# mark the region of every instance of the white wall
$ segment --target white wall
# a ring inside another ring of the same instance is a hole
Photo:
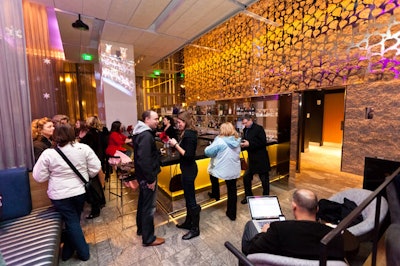
[[[131,125],[136,125],[137,121],[137,110],[136,93],[131,96],[124,93],[110,85],[106,83],[103,83],[104,93],[105,106],[106,122],[107,128],[110,129],[113,121],[119,120],[122,124],[126,126]]]

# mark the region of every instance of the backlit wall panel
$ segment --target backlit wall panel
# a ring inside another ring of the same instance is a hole
[[[340,1],[336,0],[320,1],[266,1],[262,0],[250,7],[250,11],[276,22],[282,26],[275,27],[242,14],[238,15],[211,32],[205,35],[184,50],[186,88],[189,102],[211,98],[220,99],[252,96],[313,88],[354,84],[399,78],[399,61],[398,54],[400,21],[398,5],[398,1]]]
[[[186,94],[188,103],[195,101],[245,97],[299,91],[319,88],[342,87],[346,88],[345,115],[341,167],[342,171],[363,175],[364,157],[378,157],[400,162],[399,144],[400,134],[400,115],[396,104],[400,101],[399,59],[400,11],[398,0],[375,1],[371,0],[352,0],[348,1],[334,0],[324,0],[272,1],[262,0],[248,8],[252,12],[279,23],[279,27],[263,23],[251,17],[241,14],[228,21],[184,49]],[[291,142],[291,176],[293,176],[296,157],[299,94],[293,94]],[[365,119],[365,108],[371,108],[375,110],[373,119]]]

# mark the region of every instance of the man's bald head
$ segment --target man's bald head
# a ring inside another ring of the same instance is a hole
[[[311,215],[315,215],[317,213],[318,207],[318,199],[315,193],[307,189],[297,189],[293,194],[293,202],[300,208]]]

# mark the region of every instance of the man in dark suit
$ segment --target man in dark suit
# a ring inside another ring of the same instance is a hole
[[[293,192],[292,209],[293,213],[296,220],[279,221],[264,225],[260,234],[251,220],[246,224],[242,239],[242,250],[245,255],[256,253],[266,253],[290,257],[305,259],[318,260],[320,256],[320,240],[328,233],[332,230],[332,228],[316,221],[316,215],[318,204],[317,196],[311,191],[306,189],[300,189]],[[338,237],[334,238],[328,246],[328,259],[337,260],[344,260],[344,247],[342,234]]]
[[[255,123],[250,115],[246,114],[242,119],[242,124],[244,125],[242,142],[241,145],[242,150],[247,150],[248,154],[248,168],[245,173],[243,177],[243,181],[245,190],[245,198],[241,201],[242,205],[247,203],[247,196],[252,196],[252,180],[254,174],[258,174],[262,184],[263,190],[263,195],[269,195],[270,186],[269,185],[269,177],[270,163],[268,153],[266,149],[267,144],[266,135],[263,127]]]

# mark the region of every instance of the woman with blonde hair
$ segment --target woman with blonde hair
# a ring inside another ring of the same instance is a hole
[[[87,118],[85,123],[86,127],[86,132],[84,136],[80,138],[80,142],[85,144],[89,146],[95,153],[100,161],[103,162],[105,159],[105,149],[102,145],[99,128],[100,128],[99,121],[97,117],[92,116]],[[93,219],[99,216],[101,208],[106,204],[104,194],[103,192],[101,196],[102,198],[102,202],[92,203],[91,206],[91,213],[85,219]],[[104,187],[104,173],[100,170],[97,176],[93,177],[97,179],[96,182],[99,182],[98,186]]]
[[[220,196],[219,183],[218,178],[225,180],[227,191],[227,208],[226,215],[232,220],[236,220],[237,206],[237,192],[236,181],[240,176],[241,169],[240,166],[240,139],[237,132],[234,127],[229,121],[221,125],[220,129],[220,133],[214,140],[205,150],[205,155],[211,158],[208,170],[212,186],[212,192],[208,194],[212,198],[219,200]]]
[[[191,230],[183,236],[182,239],[187,240],[199,236],[200,232],[199,227],[199,223],[201,207],[196,203],[195,186],[195,181],[198,171],[195,157],[197,145],[197,133],[195,126],[193,115],[187,111],[181,111],[177,117],[177,126],[181,133],[179,143],[176,139],[172,138],[169,141],[170,146],[176,149],[180,155],[180,167],[182,174],[182,185],[186,204],[187,214],[184,224],[178,224],[176,227]]]
[[[52,121],[50,118],[44,117],[42,118],[33,120],[31,124],[34,152],[35,162],[37,161],[39,157],[45,149],[49,148],[52,146],[52,142],[51,138],[53,134],[54,130],[54,126]]]

